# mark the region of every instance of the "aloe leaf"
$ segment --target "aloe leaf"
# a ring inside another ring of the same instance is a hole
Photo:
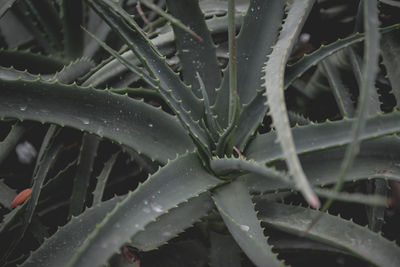
[[[16,80],[21,79],[33,81],[34,80],[39,80],[40,78],[40,76],[35,75],[31,74],[26,71],[19,71],[13,68],[14,67],[6,68],[0,67],[0,79],[7,80]]]
[[[278,260],[276,255],[272,252],[272,248],[268,243],[254,209],[254,205],[252,201],[246,185],[242,181],[237,180],[216,190],[213,194],[213,198],[220,214],[233,237],[252,262],[258,266],[265,266],[268,262],[268,266],[282,266],[283,264]]]
[[[134,64],[126,59],[120,56],[119,53],[114,50],[95,36],[89,32],[87,30],[86,32],[108,52],[114,57],[118,59],[126,68],[136,74],[140,77],[149,85],[155,89],[157,89],[159,84],[157,80],[155,80],[142,70],[144,69],[140,67],[138,67]],[[84,83],[87,84],[87,82]]]
[[[166,67],[169,71],[171,76],[169,78],[174,77],[174,82],[170,79],[165,83],[162,79],[156,81],[160,83],[154,86],[165,99],[165,100],[175,112],[182,121],[185,127],[193,137],[198,145],[204,148],[208,147],[209,143],[205,132],[200,126],[199,122],[203,115],[198,113],[199,116],[195,115],[196,111],[193,110],[194,104],[184,107],[191,101],[190,97],[197,101],[198,100],[191,92],[187,91],[188,89],[179,79],[177,75],[173,74],[171,69],[166,65],[164,61],[161,61],[161,57],[155,54],[155,51],[151,51],[148,56],[152,57],[150,65],[155,65],[159,64],[157,73],[162,76],[162,71],[168,71],[161,68]],[[117,54],[118,53],[112,53],[124,64],[130,67],[131,70],[136,71],[135,67]],[[138,35],[139,39],[143,42],[142,45],[149,44],[147,39],[143,35]],[[172,86],[175,82],[175,87],[170,87],[171,89],[164,89],[168,86]],[[176,92],[174,94],[175,89],[180,91],[179,87],[184,91]],[[144,46],[139,49],[149,50]],[[145,79],[148,83],[151,78]],[[136,73],[142,75],[146,78],[145,74]],[[182,93],[182,92],[186,94],[186,98]],[[131,30],[125,28],[128,32]],[[112,52],[109,48],[108,52]],[[106,48],[104,44],[101,45]]]
[[[0,19],[8,10],[9,9],[10,9],[16,0],[1,0],[0,3]]]
[[[369,206],[376,206],[385,207],[387,204],[387,198],[379,195],[369,194],[353,193],[349,193],[345,192],[335,193],[328,189],[314,188],[314,190],[316,194],[325,198],[330,198],[335,200],[336,201],[348,202],[361,204]]]
[[[45,267],[65,265],[66,262],[72,258],[75,253],[77,248],[84,242],[87,237],[96,227],[97,223],[101,221],[113,208],[122,198],[120,197],[116,197],[112,199],[104,202],[99,205],[86,209],[80,216],[72,218],[64,227],[60,228],[53,236],[48,239],[36,250],[29,257],[21,266],[37,266],[39,265]]]
[[[15,197],[16,195],[16,191],[7,186],[4,182],[4,180],[0,180],[0,204],[5,207],[8,208]]]
[[[306,72],[310,67],[314,66],[321,61],[332,54],[336,52],[353,44],[363,41],[365,38],[365,33],[355,33],[350,36],[327,45],[322,46],[318,49],[312,53],[302,58],[292,65],[288,66],[286,70],[285,77],[285,89],[296,79]],[[400,24],[396,24],[383,28],[379,29],[381,34],[385,34],[399,28]]]
[[[40,46],[46,53],[51,54],[57,54],[56,50],[47,38],[44,32],[40,30],[40,27],[38,27],[38,23],[36,20],[35,14],[33,14],[32,9],[29,8],[26,1],[17,1],[15,4],[15,9],[13,10],[18,18],[18,19],[22,24],[31,34]]]
[[[177,108],[177,103],[182,102],[183,107],[190,115],[194,120],[199,120],[202,116],[203,112],[201,103],[188,88],[180,80],[177,74],[174,73],[166,63],[156,48],[152,45],[150,40],[145,35],[132,18],[121,8],[111,1],[107,0],[90,0],[89,2],[94,9],[98,12],[127,43],[130,48],[136,55],[140,59],[145,62],[150,72],[156,76],[160,81],[160,92],[168,99],[174,104],[174,108]],[[113,25],[118,26],[117,30]]]
[[[100,40],[104,42],[108,36],[111,30],[107,23],[98,16],[96,12],[92,9],[88,9],[86,13],[86,17],[85,18],[87,22],[84,27],[90,32],[94,33]],[[90,58],[93,58],[96,53],[100,47],[100,46],[95,40],[85,35],[83,36],[84,42],[82,56]],[[124,2],[120,2],[121,4]]]
[[[125,66],[121,65],[117,59],[107,62],[94,72],[85,82],[86,85],[92,84],[96,86],[103,83],[112,78],[119,75],[126,70]],[[151,39],[152,44],[158,48],[161,53],[165,56],[172,55],[175,51],[173,43],[174,41],[174,34],[172,29],[164,33],[160,33],[157,37]],[[214,37],[221,33],[225,32],[227,27],[227,21],[225,17],[215,17],[206,20],[207,26]],[[124,57],[126,60],[134,62],[133,64],[139,64],[140,62],[136,57],[132,51],[127,51],[120,56]],[[237,29],[242,24],[243,18],[242,14],[237,14],[235,20]],[[101,36],[96,35],[100,39]]]
[[[212,112],[211,107],[209,100],[208,94],[205,88],[205,85],[199,73],[197,73],[197,77],[199,85],[199,88],[201,92],[203,100],[204,105],[205,117],[204,119],[209,130],[212,138],[215,142],[218,138],[218,131],[216,122]]]
[[[61,70],[58,72],[51,78],[49,80],[53,81],[57,81],[61,83],[68,84],[70,84],[77,80],[77,79],[85,74],[90,71],[90,70],[94,65],[92,61],[88,59],[84,58],[80,58],[66,66]]]
[[[159,217],[156,221],[151,223],[142,231],[138,233],[132,238],[131,245],[144,251],[148,251],[156,249],[165,244],[169,240],[175,237],[180,233],[191,226],[209,212],[214,206],[209,193],[203,193],[198,196],[188,200],[188,201],[181,204],[177,207],[172,209],[167,213]]]
[[[349,90],[345,86],[340,75],[339,71],[332,63],[328,58],[322,62],[322,65],[329,83],[331,88],[340,112],[343,117],[353,117],[355,112],[353,102],[351,99]]]
[[[374,140],[365,141],[361,147],[360,152],[356,158],[353,165],[345,179],[346,182],[356,181],[369,179],[380,178],[387,180],[400,181],[400,167],[396,164],[400,159],[397,152],[400,148],[400,144],[397,137],[385,137]],[[326,185],[335,183],[339,174],[341,161],[345,152],[345,147],[338,147],[314,152],[302,155],[300,155],[300,159],[305,172],[309,180],[312,185]],[[255,193],[272,192],[278,190],[289,189],[288,184],[278,179],[265,179],[265,176],[261,176],[255,172],[243,175],[251,191]],[[284,164],[282,162],[276,165],[276,167],[282,168]]]
[[[267,59],[267,55],[271,53],[271,47],[275,44],[282,22],[284,6],[287,1],[277,0],[252,0],[244,18],[243,24],[237,39],[237,70],[240,75],[238,75],[237,86],[241,106],[249,103],[256,96],[257,91],[261,90],[261,71],[264,64]],[[215,112],[218,116],[218,120],[221,126],[226,127],[228,123],[228,110],[227,110],[229,95],[229,72],[225,71],[221,87],[218,92],[217,101],[214,108]]]
[[[354,73],[359,86],[360,87],[361,87],[363,74],[362,73],[362,61],[360,57],[355,50],[351,46],[348,50],[348,54],[349,54],[353,69],[353,73]],[[375,86],[370,90],[370,94],[368,100],[367,98],[368,104],[368,114],[373,115],[379,112],[380,112],[380,104],[378,92],[376,87]]]
[[[133,236],[150,223],[176,206],[218,185],[221,181],[210,175],[202,166],[196,154],[186,154],[169,163],[154,174],[142,185],[128,195],[122,202],[118,203],[115,207],[88,237],[84,243],[78,248],[77,252],[67,265],[74,266],[100,265],[105,263],[125,243],[130,242]]]
[[[385,221],[385,217],[386,207],[378,207],[374,206],[376,207],[366,207],[366,210],[368,222],[368,228],[373,231],[375,232],[379,232],[381,231]],[[388,181],[387,181],[383,179],[374,179],[376,180],[369,181],[367,185],[367,191],[379,196],[383,196],[386,198],[388,194],[388,190],[389,186]]]
[[[380,235],[371,231],[367,228],[361,226],[354,223],[338,217],[323,213],[318,223],[308,232],[307,237],[311,238],[318,241],[348,250],[355,255],[376,266],[398,266],[400,263],[400,249],[395,243],[391,242]],[[264,202],[257,205],[260,209],[259,218],[270,226],[290,233],[301,234],[305,232],[311,220],[321,212],[305,208],[275,203],[266,203]]]
[[[339,121],[327,122],[292,128],[292,133],[295,140],[296,154],[314,151],[347,144],[351,141],[350,134],[351,126],[356,119],[344,119]],[[283,154],[279,144],[276,144],[276,132],[269,132],[269,133],[257,136],[250,144],[245,152],[246,157],[264,163],[279,159],[283,159]],[[385,115],[380,114],[369,118],[363,131],[360,136],[360,140],[366,140],[393,133],[400,131],[400,113],[395,112]]]
[[[379,47],[378,15],[377,1],[365,1],[364,6],[364,26],[366,34],[366,40],[364,46],[363,69],[362,78],[360,86],[360,95],[356,114],[357,120],[353,123],[351,131],[351,141],[348,146],[341,165],[338,180],[333,189],[334,192],[339,192],[341,188],[348,171],[351,167],[358,152],[361,143],[360,136],[364,130],[368,116],[369,111],[370,99],[373,95],[372,93],[375,88],[375,81],[378,71]],[[332,203],[332,198],[327,200],[322,209],[324,212],[328,209]]]
[[[22,123],[16,122],[12,127],[10,131],[6,137],[0,142],[0,164],[7,158],[10,152],[14,149],[18,142],[23,136],[27,130],[26,125],[25,127]]]
[[[111,211],[116,204],[124,198],[122,197],[117,197],[112,199],[98,204],[88,209],[80,215],[74,218],[50,238],[43,243],[41,247],[34,252],[31,255],[22,266],[34,266],[40,262],[41,266],[52,266],[61,262],[65,263],[76,253],[76,249],[84,242],[87,237],[95,228],[98,223],[106,217],[107,213]],[[173,209],[169,212],[159,217],[156,221],[149,224],[145,229],[134,236],[131,244],[145,251],[157,248],[192,224],[202,216],[208,212],[213,207],[209,195],[206,193],[194,198],[193,198]]]
[[[177,27],[193,36],[195,38],[200,41],[203,41],[203,38],[194,31],[188,26],[184,24],[181,20],[181,16],[171,16],[171,15],[167,13],[156,5],[146,0],[140,0],[140,2],[159,15],[163,17],[172,24],[173,24],[173,26]],[[168,9],[171,10],[171,6],[168,6]]]
[[[98,136],[93,135],[85,133],[82,139],[82,143],[78,160],[77,167],[77,171],[74,177],[73,184],[72,193],[70,202],[69,213],[69,217],[79,215],[84,209],[85,204],[90,180],[93,169],[94,161],[97,155],[97,152],[100,141]]]
[[[66,1],[62,1],[62,16],[64,39],[64,49],[65,53],[68,58],[73,59],[77,58],[81,56],[83,51],[83,32],[81,28],[84,18],[83,13],[84,11],[83,2],[79,0],[70,0]]]
[[[204,15],[200,9],[199,4],[197,0],[166,0],[168,10],[172,15],[179,18],[182,23],[186,25],[201,37],[203,41],[196,40],[185,31],[173,25],[174,32],[176,37],[175,40],[182,69],[183,80],[188,84],[192,85],[192,89],[198,97],[202,96],[199,83],[196,78],[196,73],[203,77],[208,98],[211,104],[214,104],[216,96],[216,89],[219,85],[221,81],[221,74],[216,55],[216,49],[205,21]]]
[[[264,104],[267,99],[260,91],[251,102],[242,106],[242,110],[237,123],[237,126],[234,137],[234,143],[237,148],[241,151],[243,151],[248,143],[249,138],[256,130],[261,123],[266,114],[268,107]]]
[[[286,174],[277,171],[273,169],[259,163],[255,161],[238,158],[222,158],[220,159],[214,159],[210,161],[210,166],[213,171],[218,175],[225,175],[234,172],[245,171],[253,173],[262,176],[266,179],[270,178],[280,180],[278,181],[285,182],[291,184]]]
[[[4,216],[1,222],[0,229],[0,234],[4,234],[8,232],[10,228],[14,227],[19,222],[22,215],[26,208],[28,202],[26,200],[24,203],[18,206],[5,215]],[[1,256],[4,256],[5,253],[8,253],[8,251],[1,251]],[[17,235],[15,238],[19,238]]]
[[[41,192],[41,196],[45,196],[44,197],[52,195],[55,192],[60,188],[62,188],[71,180],[69,175],[72,170],[76,167],[77,160],[74,160],[68,164],[62,169],[53,177],[49,178],[44,185],[42,190]]]
[[[68,126],[94,133],[99,136],[108,138],[146,155],[152,159],[164,163],[170,158],[174,158],[176,154],[181,154],[194,148],[192,143],[179,123],[175,118],[156,108],[137,100],[105,91],[79,87],[75,85],[65,85],[36,81],[8,81],[0,80],[0,91],[2,96],[0,100],[0,118],[12,117],[24,120],[33,120],[42,122],[57,123],[62,122],[63,126]]]
[[[0,49],[0,61],[2,66],[7,67],[14,67],[20,70],[25,70],[25,69],[31,73],[37,73],[46,74],[53,73],[63,68],[65,62],[61,60],[51,56],[35,53],[31,51],[9,50]]]
[[[104,165],[104,166],[101,172],[97,178],[96,186],[94,191],[93,192],[93,204],[91,205],[96,205],[100,203],[102,199],[105,187],[109,176],[117,158],[119,154],[119,152],[118,152],[113,155],[110,158]]]
[[[43,141],[38,157],[34,172],[33,173],[33,184],[32,191],[30,197],[27,201],[27,205],[22,216],[22,228],[18,232],[15,239],[11,243],[7,249],[6,256],[7,257],[9,253],[13,251],[20,241],[24,235],[30,224],[36,208],[44,181],[46,177],[48,172],[54,163],[55,159],[61,148],[61,145],[53,145],[54,138],[57,130],[57,126],[52,125],[47,132]],[[4,262],[5,257],[0,261]]]
[[[54,5],[54,2],[46,0],[40,2],[40,4],[36,1],[29,0],[25,0],[26,7],[32,15],[36,27],[42,30],[46,38],[50,44],[53,48],[55,53],[58,54],[62,47],[62,36],[61,31],[62,26],[59,17],[58,13]]]
[[[387,73],[392,89],[393,94],[396,99],[398,110],[400,107],[400,62],[399,57],[400,49],[399,32],[398,30],[388,34],[382,35],[381,44],[381,54],[383,59],[383,63],[386,69]]]
[[[302,169],[298,159],[292,133],[290,128],[284,96],[284,71],[290,52],[299,33],[313,5],[313,0],[296,1],[292,3],[278,40],[274,48],[264,69],[265,73],[263,85],[266,89],[267,102],[264,104],[269,106],[273,122],[277,132],[278,141],[279,141],[286,161],[289,168],[289,173],[298,188],[311,206],[318,208],[320,204],[318,198],[312,190]]]
[[[210,254],[210,267],[241,267],[241,254],[240,256],[241,251],[237,244],[231,235],[225,235],[214,232],[210,232],[210,241],[211,245]]]

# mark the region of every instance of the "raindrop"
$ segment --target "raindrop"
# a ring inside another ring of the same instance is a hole
[[[162,206],[156,203],[151,203],[151,207],[153,211],[160,213],[163,212]]]
[[[153,127],[153,124],[149,123],[151,124],[147,125],[151,128]]]
[[[27,107],[25,104],[24,106],[20,106],[19,110],[20,108],[20,111],[24,111],[28,108]]]
[[[246,231],[246,232],[249,231],[250,227],[246,225],[240,225],[241,230]]]

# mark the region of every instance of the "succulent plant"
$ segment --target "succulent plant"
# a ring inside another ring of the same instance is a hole
[[[218,1],[178,0],[152,1],[73,0],[67,1],[7,1],[0,9],[1,50],[0,85],[0,114],[4,139],[0,144],[2,224],[0,230],[1,240],[1,265],[48,266],[278,266],[288,264],[313,263],[313,256],[299,261],[294,255],[315,255],[315,259],[326,264],[325,254],[350,265],[355,263],[382,266],[400,266],[399,235],[383,228],[398,218],[400,167],[399,147],[400,115],[396,108],[400,102],[399,61],[399,28],[396,4],[382,0],[380,24],[377,0],[346,1],[282,0]],[[318,48],[308,48],[299,36],[307,38],[305,29],[316,20],[315,15],[324,12],[335,19],[354,26],[347,35]],[[35,164],[18,163],[12,152],[25,139],[39,147]],[[319,111],[324,102],[318,98],[329,93],[333,107],[330,115]],[[16,191],[29,192],[31,197],[19,195],[15,202]],[[346,13],[351,5],[357,10],[350,15]],[[350,209],[358,214],[340,216]],[[303,49],[312,53],[303,56]],[[385,13],[388,6],[395,10]]]

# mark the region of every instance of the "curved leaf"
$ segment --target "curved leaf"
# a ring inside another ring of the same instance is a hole
[[[127,197],[119,203],[91,233],[82,245],[81,245],[72,259],[68,261],[68,266],[85,266],[92,265],[97,266],[105,263],[124,244],[132,241],[133,236],[138,233],[152,222],[178,205],[220,184],[220,180],[210,175],[202,166],[199,160],[195,154],[187,154],[176,159],[170,162],[147,180],[133,192],[129,193]]]
[[[380,235],[371,231],[367,228],[341,218],[323,213],[318,223],[308,232],[307,237],[328,244],[348,250],[357,256],[377,266],[398,266],[400,263],[400,248],[393,242],[391,242]],[[290,233],[299,234],[303,234],[311,222],[320,212],[310,209],[282,204],[261,202],[256,206],[260,209],[259,218],[270,226]]]
[[[23,136],[27,130],[26,126],[22,125],[21,123],[17,122],[12,127],[10,131],[6,137],[0,142],[0,164],[7,158],[10,152],[14,149],[18,142]]]
[[[347,144],[351,141],[350,136],[350,132],[351,126],[355,119],[345,119],[338,121],[321,123],[292,128],[292,132],[295,144],[297,154],[314,151]],[[249,158],[264,163],[279,159],[283,159],[282,151],[279,145],[275,143],[277,133],[273,131],[268,133],[257,136],[250,144],[244,154]],[[384,114],[377,115],[368,119],[363,132],[360,137],[360,140],[364,140],[374,138],[385,135],[398,132],[400,131],[400,112],[393,112],[393,113],[382,115]]]
[[[325,58],[332,54],[353,44],[363,41],[365,37],[365,33],[355,33],[355,34],[327,45],[322,46],[311,54],[305,56],[295,63],[287,67],[285,75],[285,83],[284,87],[286,88],[296,79],[306,72],[310,67],[314,66]],[[380,33],[384,34],[392,31],[399,28],[400,24],[396,24],[380,29]]]
[[[208,98],[211,104],[214,104],[216,95],[215,89],[219,86],[221,79],[221,74],[216,55],[216,48],[214,44],[209,31],[205,22],[204,15],[199,7],[199,1],[195,0],[166,0],[167,6],[169,12],[176,17],[178,17],[181,21],[202,38],[202,41],[195,39],[185,31],[174,25],[175,40],[181,65],[183,78],[185,82],[192,85],[192,89],[200,99],[202,97],[200,86],[196,78],[196,72],[203,78]]]
[[[193,150],[193,145],[183,129],[175,118],[162,111],[140,101],[106,91],[79,87],[75,85],[64,85],[39,81],[8,81],[0,80],[0,114],[0,118],[11,117],[23,120],[33,120],[42,122],[57,123],[94,133],[101,137],[105,137],[132,148],[140,153],[142,153],[155,160],[165,163],[169,158],[173,158],[178,154],[184,153],[188,150]]]
[[[261,88],[262,83],[261,78],[262,74],[261,71],[264,64],[267,59],[267,55],[271,53],[271,47],[275,44],[282,22],[284,7],[286,1],[282,0],[252,0],[244,18],[243,24],[237,39],[237,70],[238,74],[237,86],[240,104],[248,104],[256,95]],[[228,126],[228,109],[227,109],[229,98],[229,71],[225,70],[221,87],[218,92],[217,101],[214,108],[215,112],[218,116],[218,120],[222,127]],[[246,118],[249,120],[253,120],[253,118]],[[260,118],[254,118],[255,121]]]
[[[297,156],[295,145],[290,127],[284,96],[284,72],[287,60],[294,45],[294,42],[299,34],[313,5],[314,0],[299,0],[292,3],[278,40],[274,48],[264,69],[265,73],[263,85],[266,89],[265,95],[268,99],[264,104],[269,106],[274,126],[287,164],[289,168],[289,173],[295,182],[297,187],[302,193],[309,204],[314,207],[319,207],[320,204],[318,198],[312,190],[303,171]]]
[[[357,156],[353,165],[345,179],[347,181],[356,181],[365,179],[380,178],[396,181],[400,181],[400,166],[397,165],[400,160],[398,153],[400,146],[400,142],[399,138],[392,136],[364,142],[361,147],[359,155]],[[336,182],[339,176],[340,166],[345,151],[345,147],[339,147],[314,152],[302,155],[300,155],[300,159],[305,172],[309,180],[312,185],[328,185]],[[256,172],[243,176],[252,192],[257,193],[272,192],[279,190],[290,189],[288,183],[275,179],[265,179],[265,176],[261,176]],[[275,164],[278,169],[285,169],[283,162]]]
[[[278,260],[276,255],[271,251],[272,247],[268,244],[267,239],[264,235],[263,230],[258,219],[249,193],[246,184],[239,180],[237,180],[216,190],[213,194],[214,201],[227,227],[238,244],[255,265],[260,266],[281,266],[284,264]]]

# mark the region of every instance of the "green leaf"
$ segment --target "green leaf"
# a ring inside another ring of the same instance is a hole
[[[9,50],[0,49],[0,58],[1,66],[6,67],[13,67],[20,70],[26,70],[32,73],[48,74],[53,73],[62,69],[65,63],[65,62],[52,56],[39,54],[31,51]]]
[[[54,138],[58,129],[56,125],[51,125],[48,130],[45,136],[39,152],[36,165],[33,174],[33,182],[32,191],[30,197],[27,201],[27,205],[22,216],[22,227],[17,233],[15,238],[7,248],[7,251],[4,258],[1,259],[1,262],[4,262],[12,251],[14,250],[24,235],[28,228],[30,224],[37,206],[43,183],[50,169],[54,163],[58,153],[59,153],[62,145],[53,145]]]
[[[80,216],[72,218],[66,225],[59,229],[53,236],[48,239],[36,250],[29,257],[21,266],[41,266],[45,267],[60,266],[64,266],[73,256],[76,252],[76,249],[84,242],[87,237],[95,228],[97,224],[106,216],[107,212],[111,211],[118,201],[121,201],[122,197],[117,197],[107,201],[103,202],[99,205],[86,209]]]
[[[292,128],[292,132],[295,144],[297,154],[314,151],[347,144],[351,141],[350,134],[351,125],[356,119],[346,119],[338,121],[327,122]],[[250,144],[245,152],[246,157],[264,163],[279,159],[283,159],[282,151],[279,145],[275,143],[277,133],[273,131],[266,134],[258,135]],[[365,140],[393,133],[400,131],[400,112],[395,112],[385,115],[377,115],[369,118],[363,132],[360,137],[360,140]]]
[[[352,193],[342,192],[336,193],[329,189],[327,189],[313,188],[316,193],[316,194],[325,198],[330,198],[335,200],[336,201],[348,202],[361,204],[369,206],[376,206],[385,207],[387,204],[387,197],[371,194]]]
[[[116,59],[110,61],[100,65],[91,75],[85,82],[84,85],[89,85],[91,84],[95,86],[105,83],[106,81],[118,76],[122,73],[128,69],[124,66]],[[172,29],[165,32],[161,33],[156,37],[151,40],[152,44],[157,47],[162,54],[167,57],[172,55],[175,53],[175,49],[174,42],[175,38]],[[226,32],[227,26],[227,21],[226,17],[212,17],[206,21],[207,26],[214,37],[216,37],[220,34]],[[132,62],[132,64],[136,65],[140,63],[139,59],[135,55],[131,50],[130,50],[120,55],[127,60]],[[235,20],[237,29],[242,24],[243,18],[242,14],[238,14]],[[90,31],[95,33],[99,40],[101,36],[97,35],[94,31]]]
[[[265,266],[266,262],[270,266],[282,266],[283,264],[278,260],[276,255],[271,251],[272,247],[268,244],[267,239],[264,235],[263,230],[258,219],[246,185],[242,181],[237,180],[216,190],[213,194],[214,201],[225,223],[233,237],[252,262],[258,266]]]
[[[361,58],[353,47],[351,47],[347,50],[350,57],[350,60],[353,68],[353,72],[356,78],[356,79],[360,89],[361,88],[363,75],[362,72],[362,60]],[[374,86],[370,90],[368,99],[365,101],[369,102],[367,103],[368,107],[368,114],[371,115],[375,115],[375,114],[380,112],[381,111],[380,106],[380,102],[378,93],[378,89]]]
[[[121,35],[140,60],[143,57],[142,63],[146,63],[151,74],[155,74],[159,82],[159,86],[156,87],[165,100],[182,121],[184,125],[199,145],[205,148],[209,146],[209,141],[204,131],[200,126],[199,122],[203,115],[203,107],[200,100],[181,82],[178,76],[169,67],[164,59],[160,56],[158,51],[151,44],[132,19],[124,10],[118,7],[114,3],[107,0],[103,2],[100,0],[95,3],[91,2],[96,11],[101,14],[106,13],[105,19],[110,23],[114,23],[119,26],[117,33]],[[127,23],[132,27],[128,27]],[[120,56],[118,59],[122,59]]]
[[[248,104],[252,99],[256,97],[257,91],[261,91],[261,71],[263,66],[267,59],[267,55],[271,53],[272,47],[275,43],[282,23],[283,11],[286,0],[252,0],[243,21],[243,25],[237,38],[237,70],[238,76],[237,85],[240,103],[241,105]],[[221,87],[218,92],[217,100],[214,109],[218,117],[219,122],[222,127],[228,126],[228,110],[227,110],[229,95],[229,73],[226,69]],[[253,120],[251,117],[246,119]]]
[[[175,237],[186,229],[190,227],[214,208],[214,206],[209,193],[203,193],[196,197],[189,199],[188,201],[181,204],[177,207],[170,210],[165,214],[161,216],[155,221],[151,223],[142,231],[137,233],[132,239],[130,244],[134,247],[139,248],[143,251],[148,251],[156,249],[162,246],[169,240]]]
[[[379,178],[396,181],[400,181],[400,168],[397,164],[400,158],[397,152],[400,147],[400,142],[397,137],[391,136],[363,142],[361,146],[360,151],[353,165],[345,179],[348,182],[368,179]],[[305,172],[309,180],[312,185],[328,185],[336,182],[339,176],[340,166],[345,151],[345,147],[337,147],[300,155],[300,159]],[[286,182],[275,179],[265,179],[265,176],[261,176],[256,172],[244,176],[251,191],[255,193],[272,192],[276,190],[280,190],[291,189]],[[274,164],[280,169],[286,169],[283,162]]]
[[[182,102],[183,108],[187,111],[194,120],[199,120],[202,116],[203,112],[201,103],[185,85],[180,80],[177,74],[173,72],[167,64],[165,60],[158,51],[151,43],[149,39],[144,34],[130,15],[112,1],[108,0],[89,0],[89,2],[94,9],[102,16],[123,40],[125,40],[129,47],[144,64],[154,76],[160,80],[160,91],[164,97],[168,99],[177,111],[178,103]]]
[[[16,0],[1,0],[0,3],[0,19],[8,10],[9,9],[10,9]]]
[[[307,237],[331,245],[348,250],[357,256],[376,266],[398,266],[400,263],[400,248],[393,242],[391,242],[380,235],[371,231],[367,228],[361,226],[341,218],[323,213],[318,223],[308,232]],[[320,212],[306,208],[274,203],[261,202],[256,206],[260,209],[259,218],[270,226],[290,233],[299,234],[304,234],[304,233],[314,217],[321,213]]]
[[[4,179],[0,180],[0,204],[4,207],[9,208],[11,203],[14,199],[17,194],[16,194],[15,190],[12,189],[4,183]]]
[[[96,186],[94,191],[93,192],[93,204],[91,205],[96,205],[100,203],[103,197],[104,190],[108,179],[112,169],[119,154],[119,152],[113,154],[105,164],[101,172],[97,178]]]
[[[84,88],[73,85],[64,85],[39,81],[8,81],[0,80],[0,92],[2,96],[0,100],[0,118],[11,117],[23,120],[33,120],[42,122],[57,123],[94,133],[99,136],[108,138],[114,141],[132,148],[137,151],[146,155],[152,159],[165,163],[169,158],[173,158],[178,154],[184,153],[188,150],[193,150],[193,144],[175,118],[158,109],[139,101],[103,90],[96,90],[92,88]]]
[[[196,78],[197,71],[200,76],[204,78],[205,88],[211,105],[215,103],[216,93],[215,89],[218,88],[221,81],[221,73],[216,54],[216,48],[211,37],[211,34],[207,27],[204,17],[204,15],[199,7],[199,1],[195,0],[166,0],[168,11],[202,38],[202,41],[195,39],[185,31],[176,26],[173,26],[178,54],[180,61],[183,80],[188,84],[192,85],[192,89],[200,99],[202,97],[200,86]]]
[[[74,177],[73,182],[72,194],[71,197],[69,211],[69,217],[79,215],[84,209],[86,201],[89,184],[91,176],[93,169],[94,161],[97,155],[97,152],[100,141],[98,136],[93,135],[85,133],[82,139],[82,144],[80,149],[80,153],[78,158],[77,171]]]
[[[71,84],[79,78],[86,74],[94,65],[92,61],[88,59],[84,58],[80,58],[66,66],[61,70],[54,75],[50,80],[53,81],[57,81],[61,83],[67,84]]]
[[[0,164],[7,158],[10,152],[14,149],[18,142],[23,136],[26,132],[28,128],[21,123],[17,122],[12,127],[10,131],[6,137],[0,142]]]
[[[218,175],[225,175],[229,174],[233,172],[237,172],[244,171],[263,176],[264,179],[276,179],[279,181],[288,183],[290,185],[291,183],[286,174],[275,170],[275,169],[268,167],[257,162],[252,160],[247,160],[239,158],[224,158],[220,159],[214,159],[210,161],[210,166],[213,171]]]
[[[274,126],[276,129],[278,140],[281,146],[287,164],[289,168],[289,173],[295,182],[297,187],[302,193],[305,198],[310,205],[317,208],[320,204],[318,198],[312,190],[303,171],[297,156],[292,133],[290,127],[284,95],[284,73],[287,60],[294,45],[294,42],[299,34],[313,5],[314,0],[300,0],[292,3],[278,40],[266,64],[264,71],[265,73],[263,85],[266,89],[267,102],[264,104],[269,106]]]
[[[365,33],[356,33],[354,34],[327,45],[322,46],[318,49],[309,55],[305,56],[292,65],[288,66],[286,70],[285,77],[285,83],[284,87],[287,88],[293,81],[299,77],[304,73],[310,68],[318,63],[327,57],[336,52],[353,44],[363,41],[365,37]],[[388,33],[400,27],[400,24],[396,24],[380,29],[381,34]]]
[[[237,148],[241,151],[243,151],[248,143],[249,137],[254,133],[261,123],[266,114],[268,107],[264,104],[267,99],[261,92],[258,92],[255,98],[248,104],[243,104],[242,111],[237,122],[237,126],[234,137],[234,143]]]
[[[334,96],[340,112],[343,117],[353,117],[355,112],[353,102],[351,98],[349,90],[345,86],[340,75],[340,73],[336,66],[333,65],[329,58],[321,62]]]
[[[97,266],[105,263],[124,244],[131,241],[132,237],[149,224],[156,219],[181,203],[185,202],[189,199],[209,190],[222,182],[210,175],[203,168],[199,160],[195,154],[186,154],[169,163],[148,179],[145,183],[129,194],[122,202],[118,203],[115,207],[88,237],[84,243],[80,246],[77,252],[72,259],[68,262],[67,266],[85,266],[92,265]]]

